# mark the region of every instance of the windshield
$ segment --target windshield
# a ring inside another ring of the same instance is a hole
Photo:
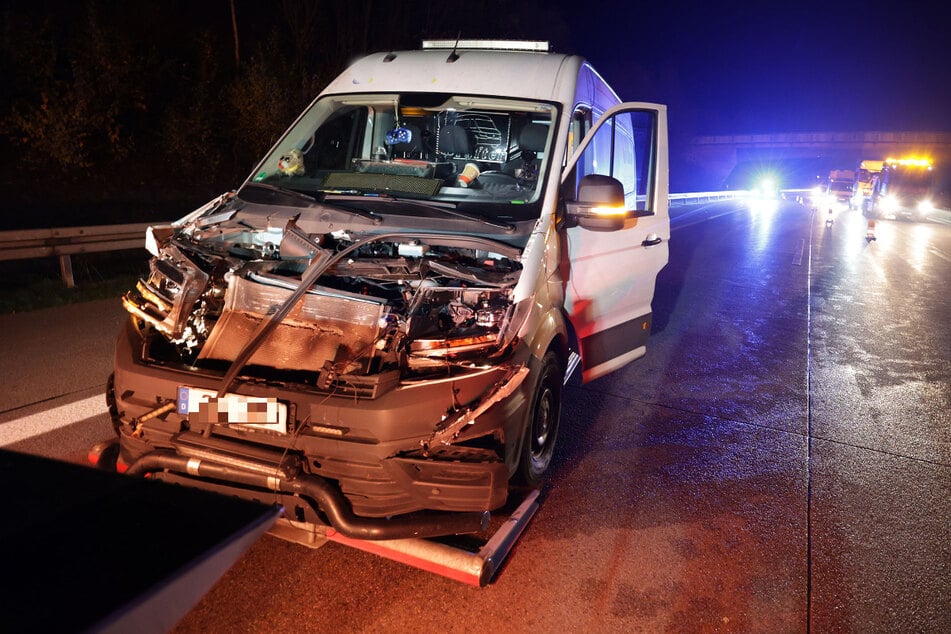
[[[523,218],[528,209],[523,206],[539,201],[551,148],[556,107],[548,103],[436,93],[330,95],[315,101],[258,167],[251,181],[287,189],[328,201],[340,196],[375,198],[433,201],[449,207],[465,207],[483,216]]]
[[[845,183],[847,182],[833,181],[830,186],[831,191],[838,192],[850,192],[852,189],[851,183]]]
[[[887,188],[889,192],[894,193],[902,192],[917,195],[927,193],[930,189],[933,183],[933,175],[931,169],[919,168],[913,168],[899,169],[895,168],[888,174],[887,183]]]

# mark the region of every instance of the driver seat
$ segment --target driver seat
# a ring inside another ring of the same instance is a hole
[[[471,153],[471,147],[468,130],[458,125],[449,125],[442,128],[439,132],[438,144],[439,148],[439,153],[454,158],[467,158]]]
[[[539,167],[537,162],[538,154],[544,151],[549,129],[547,125],[536,123],[528,123],[521,129],[518,139],[518,143],[522,159],[522,167],[516,172],[519,178],[526,181],[532,181],[537,180]]]

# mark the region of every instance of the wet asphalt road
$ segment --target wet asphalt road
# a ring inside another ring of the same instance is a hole
[[[312,631],[509,631],[938,632],[951,630],[951,324],[951,295],[946,286],[951,267],[951,225],[879,221],[875,241],[866,241],[867,222],[856,212],[839,213],[831,228],[803,207],[788,202],[773,210],[731,203],[679,210],[671,243],[671,262],[660,277],[655,303],[655,331],[647,358],[587,386],[571,385],[566,398],[559,465],[541,508],[504,570],[489,588],[474,589],[333,544],[311,553],[265,537],[180,624],[179,631],[301,629]]]
[[[858,212],[840,212],[831,227],[804,207],[786,202],[773,209],[728,202],[675,210],[670,263],[657,281],[653,337],[646,358],[590,384],[567,387],[558,465],[540,509],[502,571],[488,588],[476,589],[333,543],[313,551],[269,537],[259,540],[181,622],[176,631],[451,632],[489,631],[650,632],[951,632],[951,456],[951,223],[879,221],[872,242],[866,240],[867,224]],[[109,434],[105,417],[95,417],[11,447],[72,459],[83,442]]]

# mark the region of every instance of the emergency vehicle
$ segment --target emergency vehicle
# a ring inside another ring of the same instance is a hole
[[[873,218],[888,217],[906,217],[916,220],[921,220],[934,210],[934,170],[932,160],[925,158],[906,158],[900,159],[888,158],[883,164],[881,172],[874,180],[871,198],[863,211],[868,216]]]
[[[864,209],[871,196],[875,180],[880,173],[884,164],[883,160],[861,160],[858,165],[855,171],[852,196],[850,203],[850,208],[855,209]]]

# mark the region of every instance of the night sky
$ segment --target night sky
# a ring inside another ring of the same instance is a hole
[[[376,43],[398,5],[410,14],[424,12],[449,16],[453,22],[437,33],[419,32],[418,39],[459,34],[464,38],[497,38],[497,24],[513,25],[520,37],[549,40],[556,51],[586,56],[626,100],[658,101],[670,105],[672,126],[687,134],[817,131],[951,131],[951,10],[944,2],[911,0],[750,1],[602,0],[595,2],[572,0],[490,0],[468,15],[462,2],[459,11],[443,11],[444,5],[405,0],[400,5],[366,0],[349,0],[354,21],[367,20],[368,51],[352,51],[353,55],[380,50],[388,45]],[[172,1],[157,4],[167,32],[178,16],[183,26],[213,28],[226,43],[232,30],[227,0],[195,2]],[[278,4],[235,0],[240,30],[247,42],[280,21]],[[75,0],[19,0],[12,4],[51,16],[77,13]],[[312,0],[323,23],[309,37],[321,38],[334,28],[329,8],[339,6],[331,0]],[[107,9],[112,2],[103,0],[97,4]],[[171,47],[176,33],[166,33]]]
[[[240,63],[235,59],[231,12],[228,0],[8,0],[0,9],[0,76],[6,88],[0,96],[0,159],[29,175],[5,172],[21,199],[10,202],[11,209],[48,200],[51,192],[72,196],[82,184],[95,199],[129,197],[127,182],[142,182],[150,200],[174,191],[197,197],[183,187],[178,169],[171,177],[177,189],[159,186],[180,160],[203,166],[200,188],[212,173],[228,186],[242,176],[319,89],[351,59],[370,52],[417,47],[423,38],[547,39],[555,52],[584,55],[626,101],[654,101],[668,105],[673,185],[694,188],[687,150],[695,136],[795,132],[951,132],[951,10],[935,1],[734,1],[682,2],[675,0],[472,0],[468,3],[442,4],[426,0],[281,0],[234,0],[242,53]],[[58,170],[67,172],[74,186],[51,189],[44,179],[59,180]],[[82,164],[62,148],[90,148]],[[46,122],[41,102],[49,96],[51,114]]]
[[[625,99],[659,101],[670,105],[671,128],[689,134],[814,131],[951,131],[951,10],[942,2],[834,2],[627,2],[610,0],[591,4],[605,19],[578,19],[569,31],[553,38],[556,43],[586,56]]]

